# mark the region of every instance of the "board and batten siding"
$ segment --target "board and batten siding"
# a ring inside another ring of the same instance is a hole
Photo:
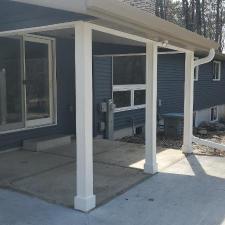
[[[6,134],[0,134],[0,150],[18,147],[22,146],[22,141],[26,139],[42,137],[60,134],[75,134],[75,93],[75,89],[74,85],[75,81],[74,74],[74,42],[67,39],[56,39],[56,45],[57,63],[56,61],[57,72],[56,76],[57,82],[57,119],[58,117],[57,125],[48,127],[38,128],[10,133]]]

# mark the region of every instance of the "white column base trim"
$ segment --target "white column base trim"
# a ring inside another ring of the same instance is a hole
[[[157,163],[153,165],[154,164],[149,164],[145,163],[144,166],[144,172],[148,174],[156,174],[158,171],[158,164]]]
[[[193,153],[193,149],[192,145],[183,145],[182,148],[183,153],[189,154]]]
[[[77,210],[84,211],[82,212],[87,212],[96,207],[96,196],[94,195],[90,196],[85,198],[77,196],[74,199],[74,206],[75,204],[74,208]]]

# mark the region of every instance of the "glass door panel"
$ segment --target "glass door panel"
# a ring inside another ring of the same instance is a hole
[[[29,38],[25,40],[25,79],[24,83],[26,88],[25,87],[26,97],[26,118],[28,126],[41,125],[49,123],[52,123],[52,71],[50,66],[51,64],[51,55],[50,46],[51,42],[48,40],[35,40],[35,38]]]
[[[0,131],[8,131],[6,130],[16,129],[24,127],[23,107],[22,88],[22,70],[21,61],[22,63],[21,56],[21,40],[18,38],[0,38]]]

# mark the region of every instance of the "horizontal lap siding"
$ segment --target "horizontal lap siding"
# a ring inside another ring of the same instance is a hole
[[[99,43],[97,42],[93,44],[93,54],[96,55],[102,55],[125,54],[141,53],[145,53],[145,47],[136,46],[122,45],[116,44],[118,45],[105,43]]]
[[[211,107],[217,105],[221,105],[225,103],[225,64],[223,61],[221,64],[221,80],[219,81],[213,81],[212,78],[213,64],[212,62],[207,64],[199,67],[199,80],[195,82],[195,93],[194,108],[195,110],[199,110]]]
[[[33,27],[38,26],[42,26],[52,24],[67,22],[79,20],[86,20],[91,18],[91,17],[84,15],[66,11],[37,6],[21,3],[14,2],[6,0],[0,0],[0,31],[3,31],[17,29]]]
[[[93,64],[93,85],[94,105],[93,109],[94,117],[94,135],[100,134],[99,129],[98,129],[100,121],[105,121],[105,114],[99,111],[99,107],[100,103],[112,98],[112,58],[110,57],[94,57]]]
[[[185,66],[184,59],[184,54],[179,54],[173,55],[159,55],[158,60],[158,97],[161,101],[162,105],[161,107],[158,107],[158,111],[160,114],[167,113],[173,113],[177,112],[178,113],[183,112],[184,102],[184,71],[185,73],[184,66]]]
[[[184,107],[184,90],[185,68],[185,54],[170,54],[168,55],[159,55],[158,60],[158,99],[161,99],[162,106],[158,108],[158,114],[171,113],[183,113]],[[194,110],[198,110],[210,107],[216,105],[220,105],[225,103],[225,63],[222,61],[221,76],[221,81],[218,82],[212,81],[212,62],[208,64],[200,66],[199,73],[199,81],[195,81],[194,102]],[[138,124],[144,123],[145,118],[144,113],[144,109],[140,110],[135,110],[115,113],[115,130],[116,130],[132,126],[132,117],[134,120],[134,124]],[[145,49],[141,47],[123,46],[103,44],[94,44],[94,54],[117,54],[140,53],[144,53]],[[98,61],[99,72],[102,77],[105,72],[111,83],[111,77],[110,77],[112,68],[109,62],[106,66],[104,57],[102,57],[103,62],[102,68],[100,68],[101,63]],[[95,98],[102,94],[101,93],[101,89]],[[104,79],[104,83],[111,84]],[[112,96],[107,96],[107,98],[112,98]]]
[[[70,41],[61,39],[57,39],[57,45],[56,49],[57,55],[57,89],[58,125],[56,126],[35,129],[31,130],[16,132],[9,134],[0,134],[0,150],[8,148],[17,147],[21,146],[24,139],[39,137],[58,134],[70,134],[75,133],[75,113],[70,110],[71,106],[74,108],[75,99],[74,90],[74,50],[73,52],[74,46],[72,41]]]
[[[132,125],[136,126],[137,125],[141,125],[145,123],[145,109],[136,109],[138,110],[133,110],[122,112],[118,112],[114,114],[114,122],[115,130],[124,129],[122,128],[132,127]]]
[[[98,109],[100,103],[108,99],[112,99],[112,57],[108,56],[103,57],[94,57],[93,64],[93,76],[94,88],[93,86],[94,92],[94,135],[102,134],[99,131],[99,121],[105,121],[104,114],[100,113]],[[93,55],[117,54],[140,53],[145,53],[145,47],[136,47],[124,45],[115,45],[111,44],[93,43]],[[118,130],[123,128],[132,127],[131,118],[133,118],[135,124],[140,124],[144,123],[144,110],[135,110],[117,113],[114,114],[114,130]]]
[[[101,134],[98,129],[100,120],[101,121],[105,121],[105,117],[104,113],[100,113],[99,110],[99,104],[104,101],[112,98],[112,61],[111,57],[94,57],[93,64],[93,76],[94,88],[93,86],[94,94],[94,135],[97,136],[95,135]],[[115,130],[133,126],[132,125],[132,120],[134,120],[134,124],[138,125],[139,124],[143,124],[145,116],[144,115],[144,109],[139,109],[141,110],[134,110],[123,112],[119,112],[114,114],[114,126]]]

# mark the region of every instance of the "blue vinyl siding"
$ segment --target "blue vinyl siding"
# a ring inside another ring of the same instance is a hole
[[[105,55],[122,54],[128,54],[141,53],[145,53],[145,47],[134,46],[124,45],[119,45],[103,43],[94,43],[93,48],[93,54],[96,55]]]
[[[178,54],[172,55],[174,54],[170,55],[159,55],[158,58],[158,99],[160,99],[162,103],[162,107],[158,107],[158,113],[162,114],[165,113],[178,113],[183,112],[184,102],[184,85],[185,61],[184,54]]]
[[[25,131],[15,132],[8,134],[0,134],[0,150],[2,149],[16,147],[21,146],[22,140],[32,138],[38,137],[42,137],[47,135],[64,134],[71,134],[75,133],[75,112],[70,110],[72,108],[74,109],[75,100],[74,89],[74,50],[73,52],[74,46],[74,42],[72,41],[61,39],[57,39],[56,43],[57,65],[57,95],[58,121],[58,125],[56,126],[34,129]]]
[[[93,64],[93,76],[94,88],[93,86],[94,94],[94,134],[95,136],[99,134],[101,134],[98,128],[100,120],[101,121],[105,121],[104,114],[99,112],[98,108],[100,103],[112,98],[112,57],[94,57]],[[137,110],[132,110],[124,112],[119,112],[114,114],[114,129],[117,130],[124,128],[131,127],[132,125],[132,120],[135,125],[142,124],[144,123],[145,116],[144,115],[145,111],[144,109],[141,109]]]
[[[112,99],[112,58],[110,57],[94,57],[93,64],[93,87],[94,105],[93,109],[94,119],[94,135],[100,134],[98,127],[99,127],[99,122],[101,121],[105,121],[105,115],[99,111],[99,104],[103,102],[108,99]]]
[[[118,112],[114,114],[114,124],[115,130],[124,129],[122,128],[132,127],[132,125],[136,126],[137,125],[141,125],[145,123],[145,109],[138,109],[134,110],[131,110],[122,112]]]
[[[216,105],[220,105],[225,104],[225,61],[221,62],[221,80],[219,81],[213,81],[213,64],[212,62],[202,66],[200,66],[199,71],[199,80],[195,82],[195,90],[194,88],[195,93],[194,108],[195,110],[199,110],[211,107]]]
[[[0,0],[0,31],[12,30],[17,29],[33,27],[38,26],[42,26],[52,24],[67,22],[79,20],[85,20],[93,18],[93,17],[88,16],[76,13],[60,10],[37,6],[5,0]]]
[[[185,54],[173,54],[171,55],[159,55],[158,60],[158,99],[161,99],[162,106],[158,108],[158,114],[171,113],[183,113],[184,107],[184,90],[185,68]],[[200,66],[199,73],[199,80],[195,82],[194,103],[194,110],[198,110],[208,108],[215,105],[225,104],[225,62],[222,62],[221,67],[221,81],[212,81],[212,68],[213,62]],[[134,120],[134,124],[143,124],[145,120],[145,109],[134,110],[116,113],[114,119],[115,119],[114,124],[116,130],[132,126],[132,120]],[[103,44],[94,45],[94,54],[119,54],[140,53],[144,53],[146,50],[142,47],[136,47],[115,45]],[[97,79],[99,73],[103,78],[105,72],[111,81],[110,75],[112,71],[112,66],[109,57],[100,57],[97,62],[97,66],[94,70],[94,79]],[[101,89],[99,89],[95,98],[101,97]],[[107,83],[107,86],[111,85],[108,81],[104,80],[102,87]],[[106,98],[111,98],[111,95],[105,95]],[[97,116],[95,119],[98,120]]]

